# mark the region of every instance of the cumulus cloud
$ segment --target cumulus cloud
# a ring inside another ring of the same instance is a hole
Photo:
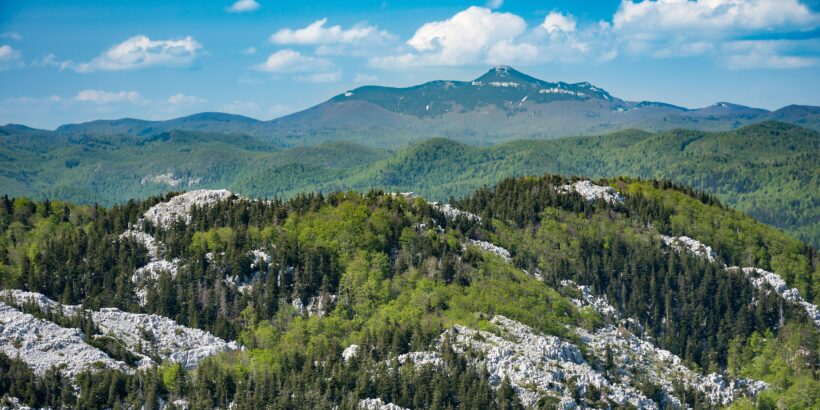
[[[20,60],[20,52],[8,45],[0,45],[0,70],[4,70],[22,65],[22,63]]]
[[[176,67],[189,65],[196,57],[203,46],[190,36],[179,39],[161,40],[152,40],[148,37],[143,35],[137,35],[113,46],[92,61],[81,63],[66,62],[62,65],[78,72],[85,73],[97,71],[115,71],[136,69],[155,66]]]
[[[257,10],[260,8],[260,4],[254,0],[238,0],[226,9],[228,12],[237,13],[252,12]]]
[[[332,61],[322,58],[304,55],[298,51],[290,49],[283,49],[269,55],[265,62],[264,62],[253,67],[260,71],[275,73],[289,73],[311,71],[321,70],[333,67]]]
[[[123,103],[142,104],[146,102],[146,101],[141,94],[135,91],[122,91],[114,92],[101,90],[87,89],[79,92],[74,98],[75,101],[84,102],[90,102],[99,105],[104,105],[112,103]]]
[[[357,24],[348,29],[344,29],[339,25],[326,27],[327,18],[323,18],[314,22],[303,28],[295,29],[285,28],[271,35],[269,39],[271,43],[282,45],[319,45],[342,44],[352,44],[364,42],[385,42],[393,39],[392,35],[386,31],[380,30],[375,26],[367,25],[363,23]]]
[[[707,53],[718,48],[720,44],[745,36],[763,33],[770,36],[785,32],[813,30],[820,24],[820,17],[798,0],[699,0],[695,1],[677,0],[649,1],[636,2],[632,0],[623,0],[612,20],[613,30],[616,34],[622,51],[627,54],[637,56],[650,55],[658,57],[685,56]]]
[[[383,67],[423,65],[456,65],[476,63],[485,61],[487,52],[499,43],[512,41],[527,30],[526,22],[519,16],[509,13],[498,13],[486,8],[473,6],[446,20],[427,23],[420,27],[407,42],[411,52],[393,56],[375,58],[370,62],[374,65]]]
[[[773,68],[804,67],[817,64],[820,51],[808,47],[810,41],[784,42],[796,32],[810,32],[820,27],[820,16],[798,0],[622,0],[611,20],[580,21],[569,13],[554,11],[547,14],[541,24],[530,28],[517,14],[495,12],[489,8],[471,7],[445,20],[426,23],[420,27],[401,50],[371,58],[370,65],[381,68],[400,68],[420,66],[477,64],[482,63],[505,64],[558,62],[606,62],[622,56],[634,58],[672,58],[704,56],[723,63],[728,68],[737,69],[744,66]],[[764,37],[765,41],[747,41],[756,37]]]
[[[571,33],[576,31],[577,24],[575,18],[569,14],[565,15],[559,12],[553,11],[547,15],[541,26],[549,33],[560,32]]]

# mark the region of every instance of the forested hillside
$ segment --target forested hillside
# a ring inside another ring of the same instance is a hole
[[[110,359],[85,363],[78,373],[39,366],[39,360],[72,361],[41,350],[29,327],[5,326],[0,331],[0,394],[32,406],[117,407],[263,408],[376,408],[387,402],[403,408],[553,408],[561,406],[672,408],[815,408],[820,404],[818,375],[820,259],[813,248],[720,203],[715,197],[667,182],[618,179],[589,182],[548,176],[508,179],[443,206],[419,197],[378,191],[296,195],[286,201],[245,199],[223,191],[200,191],[156,197],[105,207],[3,197],[0,201],[0,315],[4,319],[34,316],[42,328],[81,328],[74,343]],[[236,341],[241,348],[221,345],[194,362],[153,348],[154,343],[202,329],[218,341]],[[153,314],[182,326],[165,335],[142,327],[134,335],[105,329],[109,315]]]
[[[65,199],[81,203],[113,204],[175,190],[224,187],[248,197],[290,197],[306,190],[330,191],[352,189],[364,192],[370,189],[413,191],[435,201],[466,195],[480,187],[493,184],[507,176],[538,175],[547,172],[598,177],[626,176],[669,179],[714,194],[725,203],[815,245],[820,245],[820,150],[820,132],[780,123],[770,122],[721,133],[677,130],[655,134],[635,130],[593,137],[570,138],[551,141],[525,140],[489,147],[470,146],[443,139],[432,139],[392,152],[345,142],[326,143],[315,146],[282,149],[247,136],[173,131],[150,137],[70,137],[55,140],[34,130],[4,129],[7,135],[0,135],[0,189],[7,195]]]

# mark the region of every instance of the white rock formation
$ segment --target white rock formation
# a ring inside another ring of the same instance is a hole
[[[400,365],[404,364],[408,361],[412,362],[416,366],[425,366],[429,365],[436,366],[441,366],[443,362],[439,354],[433,351],[421,351],[417,352],[411,352],[397,356],[397,360]]]
[[[103,351],[84,342],[82,332],[77,329],[64,328],[49,321],[38,319],[31,315],[22,312],[0,301],[0,351],[12,358],[18,357],[26,363],[36,374],[41,375],[50,368],[56,366],[60,368],[62,373],[71,377],[87,369],[109,368],[128,370],[127,366],[122,362],[113,360]]]
[[[134,229],[129,229],[119,236],[122,239],[130,239],[143,245],[148,251],[149,256],[152,261],[160,258],[159,248],[154,237],[142,231]]]
[[[343,350],[342,355],[342,360],[346,363],[358,356],[358,354],[360,350],[360,346],[355,344],[352,344]]]
[[[574,380],[579,393],[583,396],[588,388],[593,386],[602,391],[606,391],[605,400],[620,406],[630,405],[650,409],[658,408],[656,404],[631,387],[617,383],[611,383],[602,375],[585,362],[578,347],[555,337],[538,334],[527,326],[502,316],[495,316],[490,322],[499,328],[503,337],[484,331],[479,331],[458,325],[441,336],[439,343],[448,333],[454,350],[459,353],[470,351],[479,353],[483,358],[478,361],[484,365],[489,373],[491,385],[498,386],[504,378],[508,378],[525,406],[532,407],[541,397],[552,396],[569,405],[575,393],[569,389],[569,380]]]
[[[467,245],[471,245],[477,247],[483,251],[492,253],[502,258],[507,262],[511,261],[511,255],[509,251],[504,248],[495,245],[489,242],[477,240],[470,239],[467,241]]]
[[[674,382],[682,383],[687,387],[703,392],[712,406],[728,405],[736,398],[753,396],[769,386],[764,382],[742,379],[728,380],[717,374],[701,375],[684,366],[680,358],[669,351],[658,348],[648,341],[639,338],[622,327],[609,325],[591,334],[580,328],[578,331],[589,352],[602,363],[606,361],[607,349],[611,352],[612,361],[617,370],[614,375],[620,378],[621,382],[632,383],[643,377],[666,391],[666,405],[676,408],[682,407],[680,401],[672,395]]]
[[[460,210],[447,203],[443,204],[436,202],[430,202],[429,204],[445,215],[446,218],[455,219],[459,217],[463,217],[471,221],[480,222],[481,218],[478,216],[469,212]]]
[[[807,301],[801,296],[796,288],[790,288],[780,276],[772,272],[753,267],[746,267],[742,268],[736,267],[728,267],[727,270],[741,270],[758,289],[765,289],[767,285],[772,288],[777,294],[787,301],[801,306],[806,312],[808,316],[819,329],[820,327],[820,309],[815,305]]]
[[[179,363],[186,368],[193,368],[204,358],[219,353],[238,349],[236,342],[227,342],[203,330],[185,327],[168,318],[151,314],[140,314],[125,312],[115,308],[105,308],[92,312],[92,320],[100,329],[103,334],[111,336],[124,343],[126,347],[135,352],[140,345],[143,353]]]
[[[759,289],[766,289],[768,285],[781,297],[788,302],[801,306],[808,316],[817,327],[820,328],[820,308],[806,300],[801,296],[796,288],[790,288],[788,285],[778,274],[755,267],[746,267],[742,268],[736,266],[724,268],[728,271],[742,271],[749,279],[754,286]],[[678,249],[685,249],[693,253],[698,256],[706,258],[713,262],[715,254],[710,247],[705,245],[698,241],[685,236],[674,238],[675,237],[661,236],[664,242]]]
[[[144,213],[144,218],[159,227],[166,228],[179,219],[183,219],[186,223],[190,222],[190,208],[195,205],[202,206],[212,204],[228,198],[234,194],[226,190],[197,190],[184,193],[171,198],[169,201],[156,204]]]
[[[568,193],[574,191],[589,201],[593,201],[599,198],[611,203],[619,203],[623,202],[623,196],[613,188],[608,186],[599,186],[587,180],[583,180],[572,184],[564,185],[558,188],[558,191]]]
[[[399,406],[392,403],[385,404],[380,398],[368,398],[359,401],[358,408],[364,410],[410,410]]]
[[[179,264],[178,258],[172,261],[160,260],[155,260],[142,267],[137,269],[132,276],[132,281],[136,286],[135,290],[140,306],[145,306],[147,302],[148,287],[154,284],[162,272],[168,272],[172,278],[176,277]]]
[[[714,262],[716,255],[712,248],[696,240],[686,236],[674,237],[662,235],[661,238],[666,245],[670,246],[679,251],[686,250],[696,255],[697,256],[705,258],[711,262]]]
[[[595,295],[588,286],[582,285],[577,285],[574,281],[568,280],[563,280],[560,282],[562,287],[571,287],[581,291],[581,299],[572,299],[572,303],[579,307],[583,307],[588,306],[603,316],[614,319],[618,319],[620,316],[619,312],[612,306],[608,302],[605,295]]]
[[[156,315],[125,312],[115,308],[104,308],[97,311],[90,311],[92,320],[103,335],[115,338],[136,355],[143,357],[142,366],[153,364],[147,355],[180,363],[187,368],[193,368],[202,358],[222,352],[239,349],[237,342],[227,342],[205,331],[181,326],[171,319]],[[4,297],[9,298],[20,304],[33,302],[38,304],[42,310],[57,311],[62,308],[62,314],[69,316],[75,315],[81,310],[79,306],[62,305],[38,293],[15,290],[8,290],[0,293]],[[57,325],[52,323],[56,328],[63,329]],[[137,352],[141,346],[142,353]]]

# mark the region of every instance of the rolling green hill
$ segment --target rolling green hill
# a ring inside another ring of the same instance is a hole
[[[255,197],[288,197],[307,189],[324,191],[379,188],[391,191],[415,191],[437,201],[460,196],[509,176],[538,175],[550,172],[597,177],[629,176],[648,178],[665,178],[716,194],[722,201],[771,225],[780,227],[815,245],[820,245],[820,134],[815,131],[781,123],[767,122],[727,132],[711,132],[676,130],[658,133],[630,130],[607,135],[549,140],[521,140],[489,147],[477,147],[443,139],[432,139],[392,152],[345,142],[324,143],[316,146],[282,149],[249,136],[177,131],[166,132],[152,137],[58,137],[29,130],[4,129],[8,135],[0,136],[0,157],[4,166],[0,174],[1,193],[65,199],[83,203],[97,202],[109,204],[174,190],[201,188],[228,188],[243,195]]]

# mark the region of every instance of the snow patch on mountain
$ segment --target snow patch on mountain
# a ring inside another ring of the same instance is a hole
[[[497,246],[489,242],[478,240],[469,239],[465,245],[471,245],[477,247],[483,251],[487,252],[492,253],[504,259],[505,261],[510,262],[511,260],[511,255],[509,251],[503,247]]]
[[[558,188],[558,191],[566,193],[572,192],[576,192],[589,201],[593,201],[599,198],[611,203],[619,203],[623,202],[623,196],[613,188],[608,186],[601,186],[594,184],[588,180],[583,180],[572,184],[564,185]]]
[[[716,254],[711,247],[704,244],[696,240],[686,236],[674,237],[662,235],[661,238],[665,244],[674,248],[679,251],[682,250],[686,250],[700,257],[706,258],[709,262],[715,262]]]
[[[22,312],[0,301],[0,351],[12,358],[17,357],[24,361],[36,374],[42,375],[51,367],[59,367],[66,376],[72,377],[85,370],[103,368],[112,368],[127,371],[128,367],[122,362],[113,360],[103,351],[84,342],[82,333],[79,329],[65,328],[49,321],[43,320]]]
[[[162,228],[166,228],[179,219],[181,219],[188,223],[190,222],[190,208],[195,205],[198,206],[210,205],[230,197],[234,194],[226,190],[221,190],[200,190],[190,191],[173,197],[166,202],[158,203],[146,211],[143,215],[145,219]]]

